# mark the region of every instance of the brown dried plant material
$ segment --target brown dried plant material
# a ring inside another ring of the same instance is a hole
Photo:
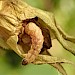
[[[60,44],[68,51],[72,53],[74,55],[75,55],[75,51],[72,47],[68,46],[69,45],[65,42],[68,41],[74,43],[75,39],[74,37],[66,35],[62,29],[56,24],[55,19],[52,13],[51,13],[38,9],[35,8],[30,6],[24,2],[20,0],[0,0],[0,48],[7,49],[9,50],[10,49],[17,53],[20,57],[24,58],[22,64],[34,63],[35,64],[46,64],[44,63],[53,64],[57,64],[52,66],[56,67],[63,75],[66,75],[66,72],[65,71],[60,64],[61,63],[69,63],[74,65],[73,63],[64,59],[60,59],[56,57],[51,57],[53,56],[48,55],[48,53],[50,54],[47,49],[51,49],[49,48],[52,47],[51,39],[57,39]],[[43,55],[44,51],[45,52],[46,55]],[[60,66],[60,71],[59,69]],[[47,50],[45,51],[43,50]],[[42,55],[39,55],[40,54]]]

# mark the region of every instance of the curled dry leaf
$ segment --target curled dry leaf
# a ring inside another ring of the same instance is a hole
[[[54,63],[58,65],[61,69],[62,74],[66,75],[65,71],[60,64],[59,65],[57,63],[69,63],[73,64],[73,63],[64,59],[60,59],[56,57],[52,57],[48,55],[43,55],[43,52],[47,53],[47,49],[50,49],[52,46],[51,40],[53,39],[57,39],[62,46],[68,51],[72,53],[74,55],[75,55],[75,51],[72,47],[68,46],[69,45],[65,42],[68,41],[74,43],[75,43],[75,38],[71,36],[66,35],[62,29],[57,25],[54,17],[53,14],[42,10],[38,9],[35,8],[30,6],[24,2],[20,0],[0,0],[0,42],[1,40],[0,45],[0,47],[4,49],[10,49],[17,53],[17,54],[23,58],[22,64],[26,65],[26,64],[30,63],[39,64],[43,64],[47,63],[50,64],[54,64]],[[57,67],[56,67],[56,68],[60,69]],[[56,66],[55,64],[54,66]],[[40,54],[42,55],[39,55]]]

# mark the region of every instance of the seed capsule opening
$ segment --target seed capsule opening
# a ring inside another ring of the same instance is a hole
[[[45,50],[50,48],[52,46],[51,43],[50,34],[48,29],[40,25],[42,24],[40,23],[39,23],[38,19],[39,21],[38,17],[35,17],[35,18],[23,20],[23,23],[18,36],[18,45],[20,45],[23,50],[24,53],[28,53],[27,54],[26,58],[25,56],[26,60],[23,60],[23,63],[24,65],[27,59],[27,63],[29,63],[33,62],[38,55],[40,53]]]

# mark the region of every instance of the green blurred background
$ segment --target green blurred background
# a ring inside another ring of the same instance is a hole
[[[23,0],[25,1],[32,6],[45,10],[50,11],[48,12],[53,12],[55,16],[57,22],[62,28],[66,33],[72,36],[75,36],[75,0]],[[12,51],[8,51],[0,50],[0,75],[61,75],[56,69],[51,66],[47,64],[41,65],[35,65],[31,64],[24,66],[21,65],[21,61],[22,59],[16,54]],[[53,46],[50,51],[53,56],[55,56],[67,59],[72,61],[75,62],[75,57],[70,53],[64,49],[63,48],[59,43],[57,40],[53,40],[52,43],[53,41]],[[64,67],[68,74],[69,75],[75,75],[75,67],[71,65],[67,64],[64,64],[63,67]],[[70,46],[75,47],[75,45],[71,43],[70,42]]]

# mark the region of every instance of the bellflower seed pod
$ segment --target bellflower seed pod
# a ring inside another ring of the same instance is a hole
[[[61,63],[69,63],[74,65],[75,67],[75,64],[70,61],[63,59],[51,56],[50,51],[51,46],[52,48],[52,39],[54,39],[58,40],[58,41],[63,47],[64,48],[68,51],[72,53],[74,55],[75,55],[75,51],[72,47],[68,46],[70,44],[66,43],[66,41],[70,42],[75,43],[75,38],[71,36],[68,36],[60,27],[56,22],[53,14],[46,11],[41,10],[30,6],[21,0],[0,0],[0,48],[10,50],[10,49],[17,53],[19,56],[23,58],[22,64],[25,65],[29,63],[40,64],[46,64],[44,63],[52,64],[52,66],[53,66],[59,70],[63,75],[67,75],[66,72],[62,66]]]
[[[16,0],[17,1],[11,0],[4,0],[3,2],[2,0],[2,4],[1,8],[2,7],[0,11],[0,34],[1,38],[5,41],[8,47],[6,47],[6,48],[14,50],[18,55],[24,58],[26,58],[24,59],[28,61],[25,61],[29,63],[33,62],[40,52],[44,51],[44,47],[45,49],[49,49],[52,46],[51,43],[50,33],[48,27],[46,26],[42,26],[41,19],[35,15],[33,17],[33,14],[31,12],[29,8],[32,8],[26,4],[23,3],[23,2]],[[27,53],[28,53],[26,57],[23,57],[23,54]],[[33,11],[35,10],[30,9]],[[4,46],[3,48],[5,48]],[[29,12],[30,11],[30,14]]]

